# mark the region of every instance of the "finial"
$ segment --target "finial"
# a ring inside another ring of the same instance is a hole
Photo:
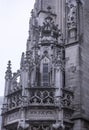
[[[11,70],[11,61],[9,59],[8,64],[8,65],[7,69],[10,70]]]
[[[30,52],[29,54],[30,51],[26,51],[26,60],[29,61],[30,56]]]
[[[9,80],[12,76],[11,65],[11,61],[9,59],[7,66],[6,74],[5,78],[9,78]]]

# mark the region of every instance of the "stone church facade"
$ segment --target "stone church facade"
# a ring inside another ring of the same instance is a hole
[[[5,78],[5,92],[3,105],[2,112],[2,130],[89,130],[89,9],[88,0],[35,0],[34,8],[31,13],[31,17],[29,23],[29,36],[27,42],[26,48],[26,52],[22,54],[21,58],[20,69],[16,72],[12,74],[11,67],[11,61],[8,62]]]

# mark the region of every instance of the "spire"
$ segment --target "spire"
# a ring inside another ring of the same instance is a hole
[[[9,59],[7,66],[6,74],[5,78],[7,79],[11,79],[12,75],[11,66],[11,61]]]

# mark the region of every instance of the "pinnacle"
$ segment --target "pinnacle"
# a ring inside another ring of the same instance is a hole
[[[11,61],[9,60],[7,65],[6,76],[4,77],[8,78],[11,78],[12,76],[11,65]]]
[[[7,70],[11,70],[11,61],[9,59],[8,63]]]

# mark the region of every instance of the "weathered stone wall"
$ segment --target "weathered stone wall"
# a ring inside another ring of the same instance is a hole
[[[84,0],[83,11],[83,18],[80,14],[81,22],[80,20],[80,25],[81,25],[83,20],[83,25],[84,26],[80,26],[81,31],[80,29],[81,33],[80,46],[80,59],[81,57],[80,62],[81,69],[80,67],[81,73],[81,94],[82,110],[82,115],[87,118],[89,119],[89,0]]]
[[[78,10],[78,22],[77,20],[78,34],[79,38],[77,42],[73,43],[74,44],[70,43],[71,44],[67,45],[65,53],[66,57],[66,69],[65,74],[66,80],[65,78],[66,83],[66,87],[67,87],[73,90],[74,92],[74,107],[76,108],[75,112],[73,116],[75,118],[74,123],[75,121],[74,125],[73,130],[88,130],[89,128],[85,120],[89,121],[89,6],[88,4],[89,0],[84,0],[84,2],[83,3],[79,3]]]
[[[76,45],[72,45],[69,47],[70,46],[66,47],[65,51],[66,63],[65,79],[65,84],[66,82],[65,87],[67,87],[69,89],[73,90],[74,92],[74,96],[75,100],[74,101],[74,105],[79,106],[80,104],[80,92],[79,77],[79,46],[77,43]]]
[[[75,109],[76,109],[76,115],[75,113],[73,117],[75,116],[79,116],[80,114],[81,105],[80,100],[81,102],[80,81],[80,54],[79,56],[80,50],[80,46],[79,48],[80,40],[78,39],[79,33],[79,8],[78,4],[76,0],[72,1],[68,1],[66,0],[66,35],[65,52],[65,64],[66,62],[65,67],[65,87],[72,90],[74,93],[74,100],[73,104]]]

